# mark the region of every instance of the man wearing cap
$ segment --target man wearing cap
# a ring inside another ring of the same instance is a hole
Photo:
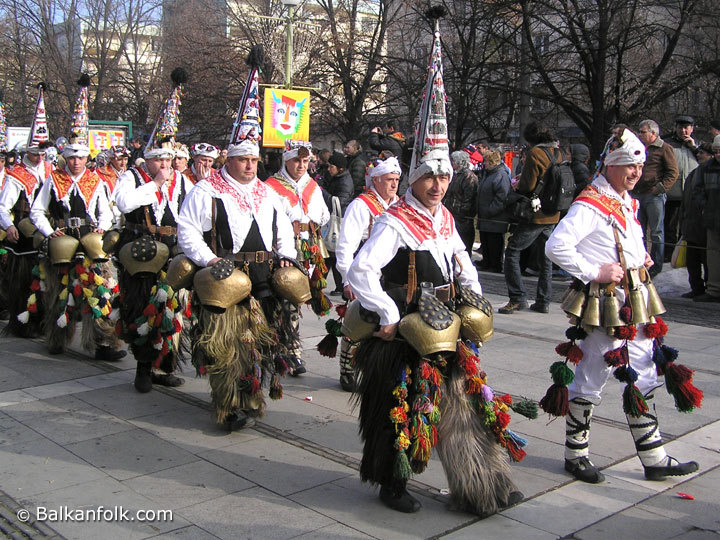
[[[668,248],[665,252],[665,261],[669,262],[673,249],[679,238],[678,232],[679,228],[680,209],[682,201],[682,195],[687,177],[698,165],[696,155],[700,146],[692,136],[695,125],[694,117],[686,115],[676,116],[674,132],[671,136],[666,138],[666,142],[673,147],[678,168],[678,176],[677,180],[667,193],[667,200],[665,204],[664,229],[665,244]]]
[[[457,231],[451,213],[441,204],[453,175],[448,149],[439,33],[437,25],[424,101],[419,110],[429,112],[418,122],[409,177],[410,189],[373,222],[372,232],[347,271],[347,283],[357,300],[348,307],[344,322],[346,333],[360,340],[353,360],[360,375],[358,386],[360,433],[364,443],[360,472],[361,480],[380,485],[380,500],[393,510],[408,513],[418,512],[422,505],[405,487],[411,475],[425,470],[433,447],[437,447],[450,487],[452,505],[485,516],[523,498],[515,489],[501,444],[520,459],[522,451],[503,435],[506,425],[494,432],[486,427],[493,423],[483,407],[471,408],[467,393],[486,392],[485,398],[477,397],[492,409],[495,397],[486,382],[485,373],[474,387],[466,377],[480,372],[479,361],[466,342],[459,340],[459,317],[453,312],[471,297],[484,304],[476,270]],[[358,322],[347,317],[357,309],[366,327],[374,317],[380,328],[357,335]],[[490,336],[474,336],[477,343]]]
[[[206,143],[199,143],[191,146],[191,154],[193,159],[193,163],[184,173],[188,178],[194,184],[210,175],[212,170],[213,164],[219,155],[218,149],[213,145]]]
[[[288,368],[282,355],[299,346],[299,335],[290,318],[291,314],[288,303],[280,299],[270,286],[273,267],[289,267],[296,256],[292,227],[282,207],[280,200],[268,186],[257,178],[257,165],[260,159],[258,144],[250,139],[229,145],[226,163],[221,170],[198,182],[188,196],[178,219],[179,244],[185,255],[200,267],[216,267],[218,271],[226,265],[238,267],[248,275],[252,284],[250,298],[223,309],[203,304],[203,295],[196,278],[193,299],[193,311],[198,321],[192,332],[193,363],[200,374],[208,374],[218,424],[229,431],[251,426],[264,412],[265,404],[261,389],[262,382],[270,379],[270,397],[276,399],[283,395],[278,376]]]
[[[322,284],[328,271],[323,258],[324,254],[320,252],[320,228],[329,221],[330,214],[319,186],[307,173],[312,145],[308,142],[287,139],[283,157],[283,164],[279,172],[266,180],[266,184],[280,196],[285,213],[292,223],[298,255],[298,259],[303,259],[303,263],[310,274],[311,291],[313,295],[311,306],[316,314],[326,313],[331,307],[322,290]],[[295,362],[297,366],[291,371],[291,375],[296,376],[306,372],[301,356],[302,351],[298,348],[295,352]],[[299,326],[299,314],[295,314],[294,323]]]
[[[348,284],[347,274],[355,255],[370,235],[375,221],[389,206],[397,201],[397,191],[402,172],[397,156],[385,159],[371,161],[366,177],[366,191],[354,199],[348,206],[344,215],[336,252],[336,267],[341,277],[341,285],[343,289],[343,297],[347,300],[352,300],[356,297]],[[343,390],[350,392],[355,391],[355,377],[352,361],[352,342],[344,336],[341,342],[340,369],[340,383]]]
[[[40,302],[35,302],[36,309],[28,310],[28,298],[31,294],[31,285],[37,278],[33,273],[33,269],[38,263],[38,252],[33,243],[32,235],[34,227],[18,227],[21,221],[28,225],[29,212],[38,193],[52,171],[52,166],[44,159],[46,149],[50,146],[50,142],[43,142],[27,148],[24,156],[20,164],[7,171],[0,197],[0,226],[6,233],[4,246],[9,252],[7,265],[3,277],[3,288],[6,295],[9,314],[8,331],[19,337],[30,337],[40,333],[43,315]],[[35,298],[39,300],[36,293]]]
[[[662,270],[664,259],[665,244],[664,227],[665,204],[668,193],[677,180],[678,170],[674,151],[671,145],[663,141],[659,135],[659,125],[654,121],[649,119],[642,121],[639,125],[639,138],[646,147],[646,160],[641,177],[630,194],[639,201],[639,212],[638,216],[644,232],[649,230],[651,245],[650,253],[654,263],[650,270],[650,274],[654,276]]]
[[[624,308],[617,313],[620,327],[577,326],[569,330],[567,336],[579,340],[579,358],[572,381],[569,385],[569,410],[566,420],[565,469],[577,479],[589,483],[600,483],[605,477],[589,459],[589,434],[593,409],[600,403],[603,389],[613,368],[617,379],[627,383],[626,394],[634,396],[633,400],[624,400],[626,416],[646,478],[652,481],[691,473],[699,469],[696,462],[681,463],[665,453],[658,425],[654,402],[654,392],[659,385],[658,372],[661,368],[655,352],[655,339],[664,335],[659,322],[629,324],[640,319],[640,304]],[[579,196],[546,242],[545,252],[550,259],[576,278],[578,285],[597,284],[606,291],[605,303],[612,302],[609,296],[616,295],[618,309],[626,300],[626,290],[636,295],[636,301],[646,303],[648,296],[646,281],[642,277],[653,262],[645,248],[642,228],[637,218],[639,203],[628,194],[640,179],[646,158],[645,146],[629,129],[622,129],[608,140],[603,154],[604,165],[594,180]],[[612,318],[606,315],[603,322]]]
[[[115,201],[120,212],[124,215],[125,223],[117,245],[119,270],[121,337],[129,343],[137,364],[134,386],[141,393],[149,392],[154,384],[173,387],[182,385],[184,380],[172,374],[177,368],[178,338],[171,339],[166,350],[157,351],[154,342],[167,336],[138,336],[137,321],[157,296],[156,291],[162,287],[161,270],[155,273],[136,271],[134,262],[123,248],[126,244],[135,242],[144,237],[148,237],[165,245],[172,257],[177,251],[177,220],[184,200],[192,185],[183,174],[172,168],[171,163],[174,153],[170,142],[144,150],[144,163],[123,173],[118,182],[115,194]],[[163,302],[174,304],[171,292],[171,297]],[[164,269],[168,265],[160,263]],[[177,306],[170,311],[178,311]]]
[[[114,349],[115,342],[114,331],[105,319],[114,285],[102,276],[110,273],[106,270],[93,265],[88,256],[80,263],[74,264],[70,253],[70,261],[53,267],[46,265],[47,290],[45,296],[48,300],[45,325],[49,350],[52,355],[62,353],[71,340],[77,317],[83,315],[83,344],[85,348],[95,347],[95,359],[113,361],[125,356],[125,351]],[[30,210],[30,218],[42,235],[53,241],[66,235],[79,240],[91,232],[102,233],[111,227],[113,217],[104,183],[96,173],[86,169],[90,147],[74,138],[71,143],[64,147],[63,154],[66,164],[64,169],[56,169],[42,186]],[[101,263],[105,268],[108,263]]]
[[[693,200],[701,210],[704,225],[706,229],[707,239],[707,280],[705,293],[694,297],[692,301],[720,303],[720,135],[716,135],[711,146],[715,156],[701,165],[696,172],[693,186]]]

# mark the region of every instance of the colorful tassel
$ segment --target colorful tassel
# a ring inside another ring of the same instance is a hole
[[[530,419],[536,419],[538,416],[538,406],[537,402],[529,400],[523,400],[518,402],[513,402],[510,406],[514,412],[515,412]]]
[[[317,351],[323,356],[330,358],[334,358],[337,355],[338,339],[336,336],[331,334],[327,334],[317,345]]]
[[[664,371],[667,391],[673,396],[677,410],[681,412],[691,412],[696,408],[701,407],[704,395],[702,391],[693,385],[692,382],[694,372],[685,366],[672,363],[665,365]]]

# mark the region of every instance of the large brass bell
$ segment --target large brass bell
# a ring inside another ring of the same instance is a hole
[[[626,324],[620,319],[619,312],[621,306],[619,301],[613,291],[609,291],[604,295],[602,326],[606,328],[609,335],[613,334],[616,327],[623,326]]]
[[[112,229],[105,232],[103,236],[103,243],[102,248],[105,253],[110,254],[114,252],[118,242],[120,238],[120,233],[116,230]]]
[[[377,330],[379,317],[374,313],[363,309],[359,300],[356,299],[348,304],[343,320],[341,329],[341,333],[351,341],[356,342],[369,338]]]
[[[459,316],[461,320],[461,334],[464,339],[468,339],[474,343],[483,343],[489,340],[492,336],[494,332],[493,327],[493,319],[494,317],[492,309],[488,311],[479,309],[472,306],[464,305],[460,305],[455,311]]]
[[[207,267],[197,271],[194,276],[193,282],[194,290],[200,302],[204,307],[213,309],[218,312],[222,312],[228,308],[244,300],[251,292],[252,284],[247,274],[234,267],[232,261],[224,259],[211,267]]]
[[[57,265],[71,263],[80,244],[79,240],[69,235],[63,235],[55,237],[49,239],[49,254],[52,265]]]
[[[182,289],[190,289],[192,285],[194,275],[198,268],[194,262],[184,255],[179,255],[172,258],[167,270],[165,282],[175,291]]]
[[[451,312],[452,322],[447,328],[440,330],[436,330],[424,322],[419,312],[415,312],[403,317],[400,322],[398,328],[398,332],[417,352],[421,356],[427,356],[435,353],[450,352],[456,351],[458,338],[460,334],[461,320],[457,314]]]
[[[629,297],[628,302],[631,308],[632,313],[631,318],[631,323],[636,325],[649,322],[649,316],[647,308],[647,303],[641,287],[641,282],[639,276],[639,270],[634,268],[627,271],[629,280]]]
[[[590,289],[582,319],[583,325],[591,327],[598,327],[601,325],[600,312],[599,284],[595,282],[591,282]]]
[[[102,263],[108,261],[109,257],[103,249],[103,245],[104,243],[102,234],[95,232],[90,232],[81,237],[80,241],[85,251],[86,256],[94,262]]]
[[[571,287],[564,301],[562,302],[561,307],[567,314],[578,318],[582,315],[586,297],[584,290],[578,290]]]
[[[298,236],[296,236],[295,241],[295,246],[297,253],[297,258],[298,262],[302,262],[305,260],[304,253],[302,249],[302,239]]]
[[[20,233],[26,238],[32,238],[37,228],[33,222],[30,219],[26,217],[19,222],[17,227]]]
[[[649,316],[652,317],[663,314],[667,311],[656,289],[649,276],[645,285],[648,293],[647,308]]]
[[[119,261],[131,276],[142,273],[149,274],[157,274],[163,267],[167,261],[169,256],[169,249],[164,243],[158,242],[148,236],[143,236],[136,240],[125,244],[120,250],[118,257]]]
[[[294,304],[299,305],[304,303],[311,299],[311,294],[308,275],[294,266],[278,267],[273,273],[271,279],[271,284],[274,291],[279,295]]]

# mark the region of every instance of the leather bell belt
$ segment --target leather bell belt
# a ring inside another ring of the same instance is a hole
[[[434,292],[434,296],[441,302],[445,303],[455,298],[455,292],[452,284],[441,285],[430,290]],[[399,290],[407,291],[407,284],[401,285],[389,283],[386,286],[385,290],[389,295],[392,291]],[[418,287],[414,296],[415,299],[419,298],[421,291]]]
[[[247,263],[261,263],[270,262],[274,256],[273,252],[267,251],[255,251],[251,252],[238,252],[233,254],[234,262]]]
[[[310,225],[309,223],[300,223],[299,221],[295,221],[292,223],[294,234],[297,234],[296,235],[301,232],[307,232],[311,230]]]
[[[87,226],[92,224],[89,221],[83,218],[74,217],[70,217],[66,219],[59,219],[57,225],[59,229],[66,228],[78,228],[82,226]]]
[[[167,236],[172,236],[177,234],[177,227],[165,226],[148,225],[142,224],[126,223],[125,227],[130,230],[136,232],[144,233],[148,233],[152,235]]]

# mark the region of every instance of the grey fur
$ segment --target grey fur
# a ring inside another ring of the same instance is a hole
[[[439,425],[437,451],[449,482],[451,505],[459,510],[469,511],[482,516],[492,515],[505,505],[510,493],[517,489],[511,479],[510,469],[505,451],[496,441],[495,436],[483,423],[482,418],[472,410],[467,401],[464,389],[464,377],[458,368],[454,368],[445,382],[443,390],[442,415]]]

